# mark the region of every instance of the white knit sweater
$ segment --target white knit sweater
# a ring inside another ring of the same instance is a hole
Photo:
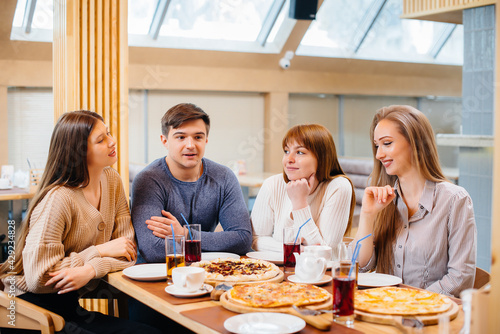
[[[257,251],[283,251],[283,227],[293,225],[297,228],[310,218],[312,220],[302,227],[300,236],[305,239],[305,244],[311,245],[316,244],[328,245],[335,249],[343,236],[348,224],[351,203],[352,189],[350,182],[344,177],[338,177],[328,182],[322,182],[313,193],[307,197],[308,207],[298,210],[292,211],[292,204],[286,192],[286,184],[281,173],[265,180],[257,196],[251,215],[253,230],[253,243],[252,248]],[[293,213],[293,219],[290,218],[290,213]]]
[[[99,211],[87,201],[82,190],[78,188],[58,187],[51,190],[34,209],[29,222],[30,228],[22,255],[23,261],[24,274],[16,277],[17,295],[28,291],[35,293],[53,293],[58,292],[51,287],[44,287],[45,283],[50,279],[49,273],[66,268],[83,266],[88,263],[96,270],[96,278],[101,278],[109,272],[121,270],[132,265],[135,261],[129,261],[125,258],[100,257],[96,245],[124,236],[135,242],[129,209],[120,177],[116,171],[110,168],[105,168],[101,178],[101,200]],[[6,290],[9,284],[4,277],[3,281]]]

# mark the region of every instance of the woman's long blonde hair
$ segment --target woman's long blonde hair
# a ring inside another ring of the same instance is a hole
[[[31,201],[25,218],[22,222],[17,236],[14,267],[11,269],[11,263],[6,261],[0,267],[0,279],[6,276],[10,272],[14,272],[18,275],[23,275],[23,270],[22,253],[29,230],[29,222],[34,209],[50,190],[58,186],[65,186],[73,188],[82,188],[88,185],[89,181],[89,175],[87,161],[87,154],[88,138],[94,127],[97,121],[103,121],[103,118],[98,114],[94,112],[83,110],[63,114],[56,123],[51,138],[47,162],[42,178],[35,194]]]
[[[372,148],[374,160],[374,167],[370,179],[371,186],[377,186],[394,185],[397,179],[397,175],[388,175],[385,169],[380,161],[376,159],[377,149],[374,142],[374,132],[376,127],[380,121],[385,120],[391,121],[397,126],[398,130],[406,139],[410,145],[412,152],[412,162],[416,167],[419,173],[427,180],[435,182],[447,181],[440,166],[434,134],[431,124],[425,115],[418,110],[410,106],[404,105],[392,105],[378,110],[373,119],[370,130],[370,137],[372,141]],[[396,238],[397,228],[397,222],[401,219],[395,205],[392,201],[388,206],[381,211],[377,216],[374,227],[374,245],[376,250],[377,260],[377,272],[386,273],[393,273],[393,246]]]

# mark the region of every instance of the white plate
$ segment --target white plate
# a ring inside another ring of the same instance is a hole
[[[402,283],[402,279],[396,276],[378,273],[358,273],[358,285],[368,287],[379,287],[395,285]]]
[[[231,332],[239,334],[253,334],[257,333],[262,334],[282,334],[295,333],[302,330],[306,324],[302,319],[292,315],[280,313],[258,312],[254,313],[248,313],[237,315],[227,319],[224,323],[225,329]]]
[[[206,252],[201,254],[201,260],[203,260],[210,261],[218,258],[225,259],[227,258],[240,259],[240,256],[236,254],[232,253],[222,252]]]
[[[318,285],[323,285],[328,283],[332,281],[332,276],[328,275],[324,275],[323,278],[318,281],[303,281],[299,279],[296,275],[289,275],[287,279],[292,282],[295,283],[300,283]]]
[[[249,258],[264,260],[276,264],[283,264],[283,253],[281,252],[261,251],[257,251],[253,252],[250,252],[246,254]]]
[[[1,187],[0,190],[8,190],[13,189],[13,186],[9,186],[5,187]]]
[[[178,290],[174,285],[170,285],[165,288],[165,291],[170,294],[177,297],[185,297],[185,298],[201,296],[209,293],[213,290],[213,286],[212,286],[208,284],[204,284],[201,289],[198,290],[194,292],[186,292]]]
[[[167,278],[166,269],[166,263],[153,263],[151,264],[141,264],[130,267],[123,270],[123,274],[128,277],[135,280],[144,281],[153,281],[162,280]]]

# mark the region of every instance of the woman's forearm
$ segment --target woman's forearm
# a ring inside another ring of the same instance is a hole
[[[359,226],[354,241],[355,243],[362,238],[370,234],[372,234],[371,236],[365,239],[360,243],[361,247],[358,258],[359,266],[362,267],[366,265],[370,259],[372,255],[373,251],[373,230],[376,214],[371,214],[365,213],[361,210],[360,217]]]

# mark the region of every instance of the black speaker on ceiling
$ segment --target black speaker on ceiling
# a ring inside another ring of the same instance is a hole
[[[294,19],[303,20],[314,20],[316,16],[317,10],[318,0],[290,0],[290,4],[289,17]]]

